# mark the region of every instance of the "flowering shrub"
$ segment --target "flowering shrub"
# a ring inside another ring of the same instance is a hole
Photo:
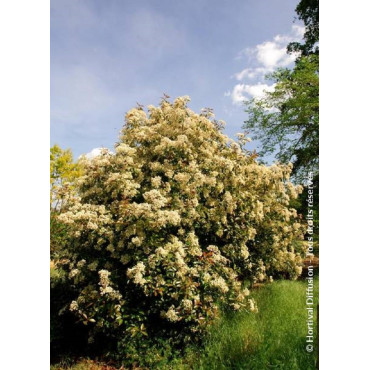
[[[248,297],[249,291],[241,281],[258,282],[278,276],[296,278],[301,272],[301,257],[294,244],[302,237],[303,230],[294,209],[289,209],[289,202],[302,190],[288,182],[291,166],[275,165],[268,167],[257,163],[254,155],[243,148],[247,140],[242,134],[238,143],[230,139],[221,132],[222,122],[213,120],[210,110],[195,115],[187,106],[188,97],[176,98],[173,103],[163,100],[159,107],[148,106],[148,114],[140,107],[128,112],[115,153],[105,152],[93,159],[83,159],[84,174],[78,181],[78,196],[71,200],[68,209],[59,216],[59,220],[68,226],[69,240],[65,249],[64,263],[71,283],[79,293],[68,307],[92,328],[90,341],[100,332],[119,337],[145,335],[150,331],[178,333],[182,337],[196,336],[216,317],[219,307],[223,305],[235,310],[244,309],[257,311],[256,303]]]

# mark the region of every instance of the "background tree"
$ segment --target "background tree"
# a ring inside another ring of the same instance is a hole
[[[54,259],[57,255],[57,251],[60,249],[64,242],[66,233],[66,227],[57,220],[57,216],[63,208],[65,199],[70,190],[74,188],[75,182],[82,174],[82,169],[78,162],[74,162],[72,151],[69,149],[63,150],[57,145],[50,148],[50,244],[51,258]]]
[[[319,90],[318,55],[312,55],[300,58],[293,70],[280,69],[266,77],[275,82],[275,89],[271,92],[266,92],[264,98],[251,100],[247,104],[248,118],[245,122],[244,129],[254,134],[254,139],[260,140],[262,147],[259,153],[263,156],[274,154],[279,161],[283,163],[293,162],[293,174],[297,180],[302,181],[306,171],[310,169],[316,174],[318,173],[319,151]]]
[[[51,207],[54,211],[58,210],[62,207],[63,199],[63,193],[62,188],[68,185],[73,187],[76,179],[82,175],[82,170],[78,163],[74,161],[72,151],[69,149],[64,150],[57,145],[50,148],[50,193]]]
[[[298,53],[294,69],[280,69],[265,77],[275,82],[275,88],[273,92],[266,92],[264,97],[247,102],[247,110],[248,116],[244,126],[245,130],[252,133],[255,139],[260,140],[262,147],[260,151],[261,156],[274,154],[277,159],[284,163],[292,162],[294,180],[303,183],[308,171],[314,171],[313,181],[315,190],[315,206],[314,204],[316,231],[318,236],[319,170],[319,38],[319,0],[301,0],[296,8],[298,18],[305,23],[304,43],[292,42],[288,46],[286,51]],[[307,194],[306,187],[294,206],[301,214],[306,214],[307,210],[306,200]]]
[[[299,4],[297,5],[296,10],[299,19],[303,21],[305,26],[304,42],[303,44],[296,42],[290,43],[288,46],[288,52],[301,52],[302,55],[319,54],[319,44],[318,46],[319,38],[319,0],[301,0]]]

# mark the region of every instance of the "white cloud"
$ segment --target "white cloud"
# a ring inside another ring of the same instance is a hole
[[[234,86],[232,92],[225,93],[225,96],[231,96],[233,104],[237,105],[242,103],[250,98],[254,98],[258,99],[262,98],[265,94],[265,92],[272,92],[276,84],[270,85],[259,83],[253,85],[243,84],[238,84]]]
[[[259,83],[255,85],[245,85],[245,91],[254,98],[262,98],[265,94],[265,92],[270,92],[274,91],[275,85],[276,84],[271,85],[263,84]]]
[[[248,68],[251,70],[257,70],[263,68],[268,71],[271,71],[278,67],[286,67],[296,59],[297,55],[291,54],[287,54],[286,48],[288,43],[302,39],[305,29],[303,26],[297,25],[293,25],[290,33],[288,34],[274,36],[272,40],[267,40],[260,44],[259,44],[252,48],[247,48],[242,53],[249,59],[249,63],[256,66]]]
[[[237,72],[234,76],[239,82],[247,77],[250,79],[252,79],[258,76],[263,76],[269,71],[267,68],[263,67],[259,67],[255,68],[247,68],[238,73]]]
[[[295,60],[295,55],[287,54],[286,49],[286,45],[281,45],[281,42],[271,41],[267,41],[263,43],[256,46],[256,57],[259,63],[268,70],[272,70],[278,67],[286,67]]]
[[[305,31],[305,27],[301,25],[296,25],[296,24],[292,26],[292,30],[295,38],[302,39],[304,35]]]
[[[92,159],[100,155],[101,155],[102,151],[103,150],[107,148],[95,148],[93,149],[88,153],[84,155],[89,159]],[[112,153],[110,150],[109,153]]]
[[[243,95],[244,91],[244,85],[242,84],[239,84],[235,85],[231,93],[230,91],[226,93],[225,92],[225,96],[231,96],[231,97],[233,104],[239,104],[246,100],[245,96]]]
[[[240,52],[237,59],[244,58],[248,59],[248,67],[233,75],[236,80],[240,82],[249,80],[253,83],[239,83],[234,86],[232,90],[223,95],[231,97],[233,104],[239,104],[251,97],[254,98],[259,98],[263,97],[264,91],[272,91],[275,85],[267,85],[264,81],[264,76],[268,73],[273,71],[280,67],[287,67],[295,61],[297,54],[288,54],[286,49],[289,42],[302,40],[305,29],[302,25],[293,25],[290,33],[288,34],[274,36],[272,40],[268,40],[259,44],[252,48],[247,48]]]

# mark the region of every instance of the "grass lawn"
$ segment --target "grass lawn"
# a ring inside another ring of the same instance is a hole
[[[317,353],[306,353],[307,317],[305,290],[307,286],[306,281],[301,281],[279,281],[268,284],[252,292],[252,296],[257,302],[259,310],[258,314],[252,313],[229,313],[224,315],[217,324],[212,327],[203,347],[189,347],[185,355],[181,358],[161,361],[157,368],[172,369],[202,369],[206,370],[219,369],[241,369],[262,370],[266,369],[303,370],[315,369]],[[111,369],[86,360],[72,367],[75,370],[92,369]],[[318,276],[315,280],[315,304],[315,321],[314,332],[317,333],[316,318],[316,309],[318,301]],[[53,370],[60,369],[60,366],[51,366]]]
[[[259,307],[259,314],[241,313],[226,316],[212,330],[204,348],[198,359],[194,364],[196,369],[251,369],[255,370],[270,369],[297,369],[302,370],[315,369],[315,360],[316,354],[306,352],[305,345],[307,330],[307,313],[305,307],[305,297],[306,281],[278,281],[263,287],[253,293]],[[316,286],[315,307],[317,302],[318,294],[318,279],[315,279]]]

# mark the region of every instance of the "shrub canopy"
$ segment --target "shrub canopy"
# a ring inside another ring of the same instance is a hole
[[[140,107],[129,111],[114,153],[105,150],[97,158],[80,160],[85,172],[78,182],[78,195],[71,200],[67,209],[59,216],[59,220],[68,226],[69,237],[63,261],[76,294],[69,308],[91,327],[91,341],[98,332],[120,337],[146,335],[151,331],[177,334],[182,338],[196,337],[216,316],[220,306],[226,306],[235,310],[246,309],[253,311],[257,309],[254,301],[248,298],[249,291],[243,281],[256,282],[280,276],[295,278],[301,273],[301,256],[295,242],[302,238],[303,230],[295,210],[288,207],[289,203],[302,189],[288,182],[291,166],[280,165],[264,166],[256,162],[255,155],[243,149],[246,139],[241,135],[238,143],[221,133],[222,122],[213,120],[210,110],[197,114],[187,107],[188,97],[181,97],[171,103],[164,99],[158,107],[148,106],[148,114]]]

